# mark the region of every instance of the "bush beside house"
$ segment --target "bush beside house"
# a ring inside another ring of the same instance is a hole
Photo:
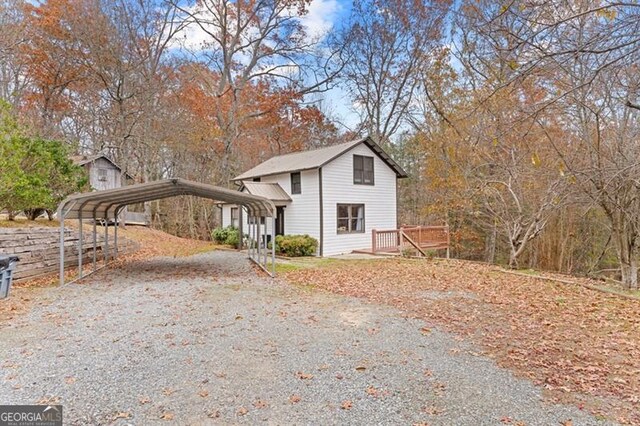
[[[228,245],[236,247],[239,241],[239,230],[231,225],[226,227],[219,227],[215,228],[212,232],[212,238],[216,243]]]
[[[304,235],[282,235],[276,236],[276,252],[290,257],[313,256],[318,248],[318,240],[306,234]]]

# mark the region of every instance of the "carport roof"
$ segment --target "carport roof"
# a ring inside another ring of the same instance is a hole
[[[113,189],[84,193],[70,196],[61,203],[58,208],[58,218],[63,219],[90,219],[113,219],[117,210],[127,205],[182,195],[190,195],[237,204],[245,206],[251,216],[261,216],[272,217],[275,212],[275,207],[272,201],[262,197],[216,186],[186,180],[178,178],[172,178],[152,182],[125,186]]]

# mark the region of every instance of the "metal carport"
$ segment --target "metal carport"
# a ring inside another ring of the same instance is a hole
[[[229,189],[176,178],[131,185],[113,189],[84,193],[70,196],[60,203],[57,212],[57,216],[60,222],[60,285],[64,284],[64,219],[78,219],[79,223],[78,258],[79,278],[83,277],[82,265],[83,259],[83,235],[82,220],[93,219],[93,271],[96,271],[96,221],[105,220],[105,240],[104,257],[106,266],[109,259],[108,222],[114,220],[114,247],[113,260],[117,255],[117,244],[118,216],[124,207],[128,205],[182,195],[189,195],[242,205],[247,212],[251,223],[260,224],[259,218],[272,217],[272,241],[275,241],[275,221],[276,209],[272,201],[266,198]],[[260,235],[262,227],[249,225],[249,257],[271,275],[275,275],[275,244],[272,244],[270,256],[267,249],[266,238]],[[271,272],[268,267],[268,257],[271,257]],[[241,227],[240,231],[241,237],[244,233]]]

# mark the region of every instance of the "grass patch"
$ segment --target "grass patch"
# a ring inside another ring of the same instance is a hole
[[[277,262],[276,264],[275,271],[276,269],[276,274],[285,274],[289,272],[295,271],[302,268],[301,266],[295,264],[289,263],[285,263]]]
[[[516,269],[515,272],[518,272],[522,274],[533,276],[539,276],[540,274],[540,272],[533,269]]]

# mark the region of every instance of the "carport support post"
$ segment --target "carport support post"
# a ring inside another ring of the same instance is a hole
[[[239,234],[238,249],[241,250],[243,249],[243,231],[244,233],[243,226],[243,211],[244,207],[240,204],[238,209],[239,215],[239,221],[238,223],[239,227],[238,232]]]
[[[97,242],[96,221],[95,217],[94,216],[93,223],[93,272],[97,271],[96,270],[96,258]]]
[[[116,260],[118,255],[118,223],[119,209],[116,209],[114,213],[114,260]]]
[[[82,278],[83,274],[82,271],[82,262],[83,258],[82,254],[83,248],[83,238],[82,215],[82,209],[80,209],[78,213],[79,234],[78,245],[78,262],[79,278]]]
[[[104,258],[104,266],[106,266],[108,262],[109,252],[108,228],[108,216],[109,215],[105,214],[104,225],[105,228],[104,232],[105,242],[103,258]]]
[[[60,286],[64,285],[64,235],[65,231],[64,220],[64,216],[63,209],[59,207],[58,212],[58,218],[60,222],[60,228],[59,255],[60,259],[59,270],[59,282]]]
[[[265,243],[263,252],[264,260],[262,260],[265,269],[268,270],[267,263],[267,253],[268,249],[267,238],[268,233],[266,216],[263,216],[264,220],[264,236],[263,238]]]
[[[275,276],[275,250],[276,244],[275,240],[276,234],[276,216],[272,216],[272,248],[271,252],[272,262],[272,275]]]
[[[250,258],[253,258],[254,254],[254,242],[255,240],[254,236],[254,232],[255,228],[252,223],[253,220],[252,216],[248,216],[249,245],[248,249],[248,253]]]
[[[260,221],[261,221],[259,217],[256,217],[257,225],[257,260],[259,265],[261,261],[262,246],[261,248],[261,228]]]

